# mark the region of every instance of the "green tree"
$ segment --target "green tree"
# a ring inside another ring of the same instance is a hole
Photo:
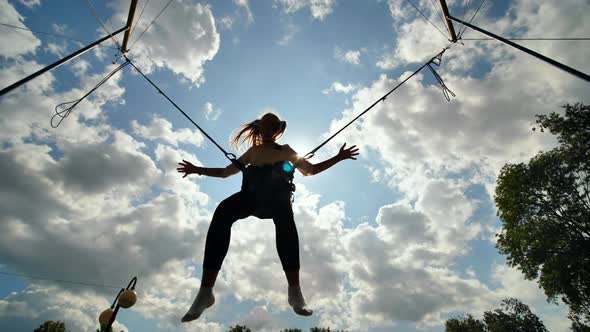
[[[514,298],[503,299],[501,306],[507,311],[500,309],[493,310],[493,312],[489,311],[484,312],[484,321],[487,327],[487,331],[492,332],[502,332],[506,331],[521,332],[548,332],[541,320],[533,313],[532,313],[527,305]]]
[[[448,319],[445,324],[445,332],[486,332],[486,325],[481,321],[468,314],[467,317],[457,317]]]
[[[230,329],[226,332],[251,332],[251,329],[246,326],[237,325],[235,326],[230,326]]]
[[[66,327],[64,322],[56,321],[46,321],[38,328],[33,331],[36,332],[67,332]]]
[[[507,254],[508,265],[519,268],[527,279],[532,280],[539,278],[539,283],[550,301],[555,302],[559,296],[570,309],[570,319],[581,324],[590,322],[590,106],[581,104],[564,105],[564,116],[557,113],[546,115],[537,115],[536,122],[542,132],[546,130],[557,136],[559,146],[547,152],[540,152],[526,164],[507,164],[501,169],[495,194],[495,202],[498,208],[498,214],[503,224],[496,246],[502,254]]]
[[[590,326],[585,325],[581,323],[574,321],[573,320],[571,327],[570,326],[571,331],[576,332],[590,332]]]
[[[282,332],[304,332],[300,329],[295,328],[291,329],[286,329],[280,331]]]
[[[331,331],[329,327],[328,328],[314,327],[310,329],[310,332],[348,332],[343,330]]]
[[[514,298],[507,298],[502,301],[501,308],[493,311],[485,311],[483,321],[479,320],[468,314],[467,317],[457,317],[448,319],[445,324],[445,332],[504,332],[508,331],[515,332],[548,332],[541,320],[533,313],[532,313],[527,305]]]

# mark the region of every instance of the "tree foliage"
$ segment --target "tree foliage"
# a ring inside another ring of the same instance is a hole
[[[523,332],[548,332],[541,320],[533,313],[527,305],[514,298],[503,299],[501,307],[505,310],[500,309],[496,309],[493,311],[488,311],[484,312],[484,321],[487,327],[487,332],[502,332],[506,331]]]
[[[486,325],[481,321],[468,314],[467,317],[456,317],[448,319],[445,324],[445,332],[486,332]]]
[[[445,324],[445,332],[504,332],[508,331],[515,332],[548,332],[541,320],[533,313],[527,305],[514,298],[507,298],[502,301],[501,308],[484,312],[483,317],[483,321],[479,320],[468,314],[467,317],[457,317],[448,319]]]
[[[579,322],[575,321],[573,321],[571,327],[570,326],[571,331],[576,332],[590,332],[590,326],[588,326]]]
[[[66,327],[64,322],[56,321],[46,321],[38,328],[33,331],[36,332],[67,332]]]
[[[251,329],[244,325],[245,326],[239,325],[235,325],[237,326],[231,326],[229,330],[226,332],[251,332]]]
[[[498,214],[503,224],[502,231],[498,236],[497,247],[501,253],[507,255],[508,264],[521,270],[527,279],[532,280],[539,278],[539,282],[549,300],[554,301],[559,297],[570,307],[570,319],[581,323],[590,321],[590,106],[579,104],[564,106],[565,110],[564,115],[553,113],[546,115],[538,115],[536,123],[542,132],[547,130],[557,136],[559,146],[549,151],[540,152],[527,163],[507,164],[501,169],[495,194],[495,201],[498,208]]]

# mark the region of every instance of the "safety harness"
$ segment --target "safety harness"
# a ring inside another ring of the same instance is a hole
[[[295,166],[289,161],[279,161],[272,164],[268,164],[260,166],[250,165],[244,168],[243,174],[241,190],[247,192],[255,197],[256,207],[254,215],[263,219],[268,218],[272,218],[273,207],[286,203],[290,204],[293,200],[293,193],[296,188],[293,182]],[[275,148],[280,149],[280,145],[275,143]]]

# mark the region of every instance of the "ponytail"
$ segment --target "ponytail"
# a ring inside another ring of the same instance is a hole
[[[230,147],[232,147],[239,151],[242,145],[245,143],[250,147],[259,145],[263,143],[263,137],[261,131],[263,120],[257,119],[249,123],[243,125],[238,129],[239,131],[230,141]],[[272,113],[265,113],[262,118],[266,121],[273,121],[273,125],[276,125],[276,131],[274,139],[277,140],[283,136],[287,124],[286,121],[281,121],[278,116]]]
[[[258,119],[243,125],[239,128],[239,133],[233,137],[230,141],[230,147],[232,147],[239,151],[245,142],[249,147],[258,145],[262,143],[262,137],[260,133],[260,122],[262,122]]]

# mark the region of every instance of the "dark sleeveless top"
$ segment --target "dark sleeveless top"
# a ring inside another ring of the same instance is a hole
[[[241,190],[254,195],[256,202],[256,211],[254,215],[260,218],[271,218],[273,208],[291,201],[293,191],[295,191],[295,186],[292,182],[294,175],[294,167],[292,163],[288,161],[279,161],[272,164],[267,164],[259,166],[248,165],[243,173]],[[281,149],[280,145],[276,144],[274,148]]]

